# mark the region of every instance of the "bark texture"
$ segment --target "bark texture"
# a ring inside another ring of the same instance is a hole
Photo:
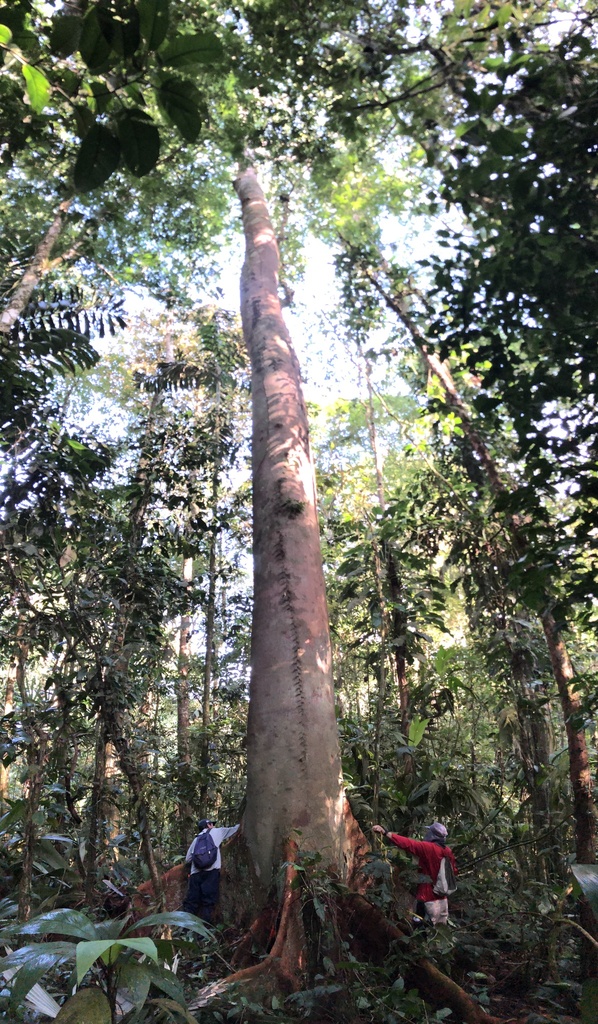
[[[314,477],[299,366],[283,317],[278,292],[279,253],[264,197],[252,168],[243,171],[234,184],[241,202],[246,254],[241,281],[241,307],[244,335],[252,366],[253,426],[254,605],[248,741],[248,788],[244,832],[261,886],[269,887],[273,866],[281,861],[283,841],[296,829],[302,849],[316,849],[344,875],[348,867],[350,848],[344,825],[341,768],[334,704],[328,616],[321,559]]]
[[[33,292],[38,285],[44,273],[53,248],[62,230],[63,224],[71,202],[70,198],[61,203],[51,224],[42,240],[38,244],[31,264],[14,290],[7,306],[0,316],[0,336],[9,336],[12,328],[25,309]]]

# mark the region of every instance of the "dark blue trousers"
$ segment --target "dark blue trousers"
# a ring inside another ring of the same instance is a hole
[[[189,875],[188,890],[182,908],[185,912],[194,914],[208,923],[211,922],[214,909],[219,900],[220,869],[213,869],[197,871]]]

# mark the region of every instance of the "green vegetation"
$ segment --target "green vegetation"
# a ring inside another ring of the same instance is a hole
[[[214,0],[14,0],[0,7],[0,669],[0,942],[4,943],[0,1020],[42,1020],[24,999],[42,982],[64,1021],[343,1021],[397,1024],[400,1020],[596,1022],[598,918],[596,914],[597,510],[598,41],[595,0],[307,2],[248,0],[231,7]],[[327,621],[317,601],[300,603],[298,583],[318,577],[310,554],[290,565],[288,552],[310,517],[309,444],[281,376],[287,340],[251,337],[276,319],[263,297],[242,312],[223,308],[221,287],[241,261],[233,180],[252,165],[264,183],[280,251],[279,297],[308,336],[304,366],[330,627],[338,756],[325,719],[306,739],[306,654],[317,648],[323,682],[308,673],[324,708]],[[434,819],[445,821],[461,872],[448,928],[402,931],[417,878],[410,859],[377,843],[373,823],[417,839]],[[184,854],[200,817],[246,825],[224,856],[222,902],[215,929],[179,912]],[[302,278],[318,240],[335,269],[335,296],[303,296]],[[299,805],[337,758],[350,808],[342,826],[323,781],[321,807]],[[250,555],[259,535],[271,538],[277,568],[252,596]],[[297,808],[291,829],[275,820],[281,778]],[[262,449],[282,475],[271,500],[260,481]],[[271,884],[263,879],[253,845],[266,828]],[[349,866],[366,838],[365,899]],[[338,824],[338,850],[322,849],[328,817]],[[276,683],[268,697],[260,687],[268,671]],[[254,596],[264,628],[256,641]]]

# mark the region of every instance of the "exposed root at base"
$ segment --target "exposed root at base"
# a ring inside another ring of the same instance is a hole
[[[407,981],[416,988],[425,1001],[439,1007],[449,1007],[453,1012],[454,1018],[467,1024],[499,1024],[497,1019],[489,1016],[459,985],[442,972],[428,958],[422,958],[408,966]],[[349,912],[345,922],[348,932],[366,945],[373,960],[383,960],[393,942],[406,938],[408,932],[389,921],[380,910],[358,894],[348,894],[343,901]]]
[[[297,874],[293,865],[294,849],[287,858],[283,899],[274,945],[260,962],[238,970],[229,976],[202,989],[189,1006],[191,1010],[203,1008],[215,1000],[232,1001],[240,995],[260,1003],[267,1003],[274,995],[283,998],[308,986],[306,963],[306,936],[302,914],[300,889],[291,885]],[[407,937],[408,932],[388,920],[381,911],[358,893],[337,894],[337,920],[346,941],[362,948],[362,953],[374,962],[382,963],[393,943]],[[436,1007],[449,1007],[454,1013],[453,1019],[468,1024],[499,1024],[498,1020],[487,1015],[478,1003],[463,989],[425,957],[409,965],[407,972],[408,983],[417,988],[423,1000]],[[266,924],[273,917],[262,914],[240,945],[248,953],[251,938],[264,934]]]
[[[220,981],[212,983],[200,990],[196,998],[189,1005],[190,1010],[203,1008],[216,999],[231,997],[238,992],[256,1002],[263,1002],[275,995],[285,997],[291,993],[300,990],[304,982],[305,966],[305,937],[301,917],[301,891],[291,885],[296,877],[296,872],[292,862],[296,853],[296,847],[289,851],[285,873],[283,901],[275,941],[267,956],[258,963],[239,970]],[[250,928],[248,936],[254,935]]]

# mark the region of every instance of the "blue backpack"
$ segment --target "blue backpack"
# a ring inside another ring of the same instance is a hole
[[[205,870],[212,867],[217,857],[218,849],[208,830],[198,836],[194,845],[191,858],[194,868],[201,870]]]

